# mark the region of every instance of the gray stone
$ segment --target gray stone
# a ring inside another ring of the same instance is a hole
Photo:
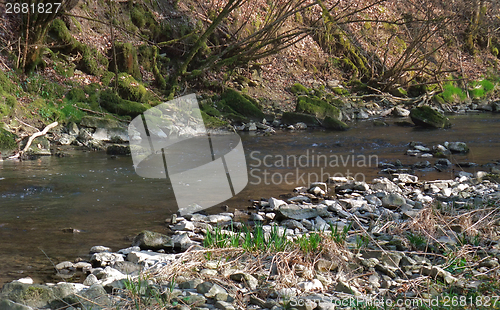
[[[57,270],[68,269],[74,269],[75,267],[73,263],[68,261],[63,261],[65,262],[58,263],[55,267]]]
[[[192,222],[185,220],[178,223],[172,227],[172,230],[177,231],[193,231],[195,228],[194,224]]]
[[[232,304],[225,301],[222,301],[220,300],[215,303],[215,307],[218,309],[225,310],[236,310],[234,306]]]
[[[94,246],[90,249],[89,253],[91,254],[105,252],[112,252],[112,249],[108,247],[102,246]]]
[[[404,204],[406,203],[405,197],[400,194],[396,193],[391,193],[382,198],[382,205],[387,208],[392,209],[395,207],[400,207]]]
[[[217,284],[212,283],[207,281],[200,284],[196,287],[197,292],[204,295],[205,297],[209,298],[213,298],[217,295],[219,300],[223,300],[227,299],[228,294],[226,290]],[[226,298],[221,297],[225,294]]]
[[[2,299],[4,300],[0,300],[0,309],[5,310],[31,310],[34,308],[17,303],[7,299]]]
[[[232,221],[232,217],[231,216],[223,215],[209,215],[207,218],[208,222],[212,224],[215,224],[225,222],[230,222]]]
[[[141,251],[139,252],[132,252],[127,255],[127,260],[133,263],[137,264],[142,263],[149,264],[153,264],[159,262],[167,262],[172,261],[176,258],[174,254],[166,254],[154,252]]]
[[[173,243],[172,238],[166,235],[154,232],[148,231],[143,231],[135,237],[132,246],[138,246],[144,250],[151,250],[156,251],[162,249],[170,249],[174,247]]]
[[[373,184],[371,186],[372,189],[376,191],[378,190],[381,191],[400,193],[402,192],[400,188],[395,184],[393,182],[386,178],[379,178],[373,180]]]
[[[399,106],[395,106],[392,112],[392,113],[394,116],[401,117],[408,117],[410,115],[410,111],[406,109]]]
[[[93,274],[89,274],[84,281],[83,284],[87,286],[90,286],[94,284],[99,282],[99,281],[95,275]]]
[[[94,266],[98,266],[102,267],[106,266],[111,265],[117,262],[124,261],[124,255],[115,253],[102,252],[100,253],[94,253],[91,258],[90,261],[93,265]]]
[[[180,283],[179,286],[180,289],[196,289],[199,284],[203,283],[203,280],[197,278],[192,280],[191,280]]]
[[[450,143],[445,143],[445,145],[451,152],[456,153],[466,153],[470,150],[469,149],[466,144],[467,143],[461,142],[448,142]]]
[[[293,219],[298,220],[314,218],[318,216],[318,213],[316,209],[290,204],[292,205],[283,205],[279,207],[276,213],[276,220],[289,219]]]
[[[258,280],[250,274],[242,272],[238,272],[230,275],[230,279],[236,281],[245,283],[251,290],[255,290],[257,288],[258,284]]]
[[[356,287],[350,285],[346,282],[342,280],[339,280],[336,286],[336,291],[342,292],[347,294],[351,294],[356,296],[360,296],[362,295]]]
[[[428,106],[422,106],[411,109],[410,113],[410,117],[413,123],[418,126],[433,128],[447,128],[451,127],[451,121],[441,113],[435,110]]]
[[[271,209],[276,210],[281,206],[286,205],[288,204],[285,201],[277,199],[273,197],[272,196],[269,200],[269,204]]]
[[[179,248],[182,250],[187,250],[193,243],[186,233],[182,233],[184,234],[180,234],[174,235],[172,236],[172,240],[175,248]]]

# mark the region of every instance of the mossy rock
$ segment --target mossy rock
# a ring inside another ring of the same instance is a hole
[[[77,88],[73,88],[66,94],[66,98],[71,101],[80,102],[85,102],[87,99],[85,92],[83,89],[79,88],[75,87]]]
[[[32,142],[26,153],[30,155],[43,156],[50,156],[51,154],[50,147],[50,143],[47,138],[46,136],[42,136],[35,138]],[[23,140],[23,149],[28,141],[26,138],[24,142]]]
[[[448,128],[452,126],[450,120],[441,113],[433,109],[429,106],[422,106],[415,108],[411,109],[410,113],[410,117],[414,124],[418,126],[430,128]]]
[[[2,296],[14,302],[34,308],[40,308],[47,307],[50,303],[56,299],[53,289],[44,285],[29,284],[25,284],[17,282],[12,282],[4,285],[2,289]]]
[[[317,118],[315,116],[307,114],[294,112],[284,112],[282,116],[281,121],[283,124],[289,125],[293,125],[300,122],[305,123],[307,126],[312,127],[316,127],[321,125]]]
[[[222,100],[218,103],[222,106],[225,106],[231,109],[230,114],[233,110],[237,114],[239,114],[246,118],[253,119],[261,121],[264,117],[264,113],[260,110],[257,103],[244,96],[237,91],[232,89],[228,89],[222,94],[221,98]]]
[[[9,115],[12,111],[17,105],[17,100],[14,96],[7,94],[6,94],[4,98],[1,98],[0,96],[0,116],[4,116]]]
[[[139,28],[139,29],[144,27],[146,24],[146,20],[144,15],[144,11],[141,8],[135,7],[130,11],[130,15],[132,23]]]
[[[216,109],[213,107],[207,104],[202,104],[200,108],[200,109],[208,115],[214,117],[221,117],[221,112]]]
[[[339,109],[323,100],[317,98],[305,96],[300,96],[297,101],[296,112],[299,112],[314,115],[320,118],[324,118],[327,116],[338,119],[342,118],[341,117],[341,113]]]
[[[86,116],[82,117],[81,121],[80,122],[80,126],[91,128],[101,128],[110,129],[119,128],[123,128],[123,127],[122,123],[115,119],[86,115]]]
[[[123,73],[118,76],[118,93],[123,99],[138,102],[145,102],[147,96],[147,92],[146,88],[133,77],[130,74]]]
[[[296,95],[305,95],[309,93],[310,91],[310,89],[306,88],[306,87],[299,83],[296,83],[292,85],[290,89],[291,92]]]
[[[3,128],[1,128],[3,126],[3,122],[1,127],[0,125],[0,146],[0,150],[9,151],[16,149],[17,149],[16,136]]]
[[[214,129],[215,128],[219,128],[226,127],[228,124],[228,122],[221,119],[207,114],[206,112],[202,111],[201,110],[201,114],[206,128],[210,128]]]
[[[142,76],[139,69],[138,56],[137,58],[138,53],[136,48],[129,42],[125,43],[118,42],[115,45],[117,63],[117,67],[119,72],[125,72],[131,75],[137,80],[141,80]],[[115,65],[113,59],[110,63],[108,70],[110,71],[114,71]]]
[[[126,116],[135,117],[141,114],[152,107],[147,104],[140,104],[142,103],[126,100],[121,98],[116,94],[110,90],[107,90],[100,93],[100,105],[108,111],[120,115]]]
[[[341,131],[345,131],[349,129],[349,126],[345,123],[335,118],[329,117],[331,116],[326,116],[322,124],[324,128],[331,130]]]

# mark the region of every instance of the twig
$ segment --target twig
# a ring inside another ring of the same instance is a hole
[[[22,121],[16,117],[15,118],[16,120],[22,124],[28,127],[35,129],[39,132],[40,130],[37,128]]]

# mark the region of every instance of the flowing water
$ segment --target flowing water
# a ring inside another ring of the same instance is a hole
[[[145,179],[136,175],[129,157],[112,158],[102,153],[73,151],[68,158],[44,157],[31,161],[5,161],[0,164],[0,284],[22,277],[31,276],[37,282],[56,281],[51,264],[80,257],[88,259],[88,251],[92,245],[108,245],[114,250],[130,246],[132,238],[140,231],[146,229],[165,232],[164,220],[177,211],[174,193],[168,180],[163,179]],[[404,155],[409,141],[420,141],[429,145],[433,145],[447,141],[462,141],[467,143],[471,150],[469,154],[450,158],[454,162],[467,161],[482,164],[492,164],[500,160],[500,115],[486,114],[452,116],[453,128],[445,130],[429,130],[398,126],[374,127],[371,121],[357,122],[348,132],[330,132],[318,130],[297,132],[280,132],[272,136],[263,136],[250,133],[241,133],[249,172],[249,183],[243,191],[224,203],[231,208],[245,209],[252,204],[249,200],[290,193],[292,189],[329,176],[351,175],[369,181],[378,176],[380,169],[376,167],[377,162],[386,162],[398,159],[404,164],[425,160]],[[452,177],[452,169],[446,172],[420,171],[415,173],[422,179],[447,179]],[[63,232],[68,228],[78,229],[77,233]],[[488,169],[482,166],[467,171]],[[220,207],[213,207],[212,212],[220,212]],[[426,159],[433,163],[435,159]]]

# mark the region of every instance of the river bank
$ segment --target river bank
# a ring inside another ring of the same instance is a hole
[[[5,309],[14,309],[17,303],[27,305],[24,309],[48,306],[52,308],[85,306],[94,309],[138,306],[142,309],[171,308],[182,309],[192,307],[200,309],[359,309],[370,303],[400,305],[421,302],[445,304],[456,299],[463,302],[456,309],[490,309],[499,293],[498,279],[500,251],[499,234],[500,226],[498,175],[478,172],[475,176],[463,175],[450,180],[420,181],[416,176],[401,174],[376,179],[370,183],[358,182],[340,177],[298,188],[286,199],[255,199],[252,211],[243,210],[210,215],[196,214],[169,219],[169,234],[143,232],[135,237],[130,247],[114,252],[103,246],[93,247],[87,260],[58,262],[55,266],[59,273],[67,275],[77,271],[87,274],[83,284],[64,283],[39,285],[26,278],[4,285],[0,295]]]

